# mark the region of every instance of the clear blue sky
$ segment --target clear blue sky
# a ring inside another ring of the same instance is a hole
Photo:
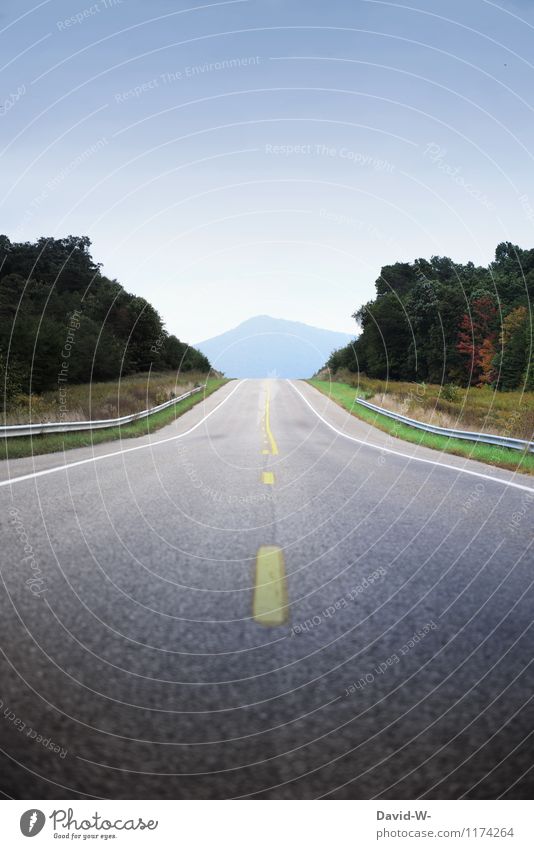
[[[524,247],[534,247],[534,53],[534,3],[529,0],[414,0],[410,3],[363,0],[248,0],[211,4],[134,0],[49,0],[33,4],[23,0],[4,0],[0,12],[2,79],[0,143],[3,152],[0,231],[19,241],[43,235],[89,234],[95,257],[129,290],[147,297],[160,311],[170,330],[190,343],[210,337],[255,314],[269,314],[342,331],[354,330],[351,313],[371,295],[382,264],[436,254],[488,264],[498,241],[510,239]]]

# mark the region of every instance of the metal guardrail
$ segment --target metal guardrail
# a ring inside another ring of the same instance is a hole
[[[17,425],[0,426],[0,438],[20,436],[34,436],[48,433],[81,431],[105,428],[124,425],[147,417],[171,406],[205,389],[205,384],[190,391],[154,407],[132,414],[112,419],[105,419],[89,421],[65,422],[51,422],[29,423]]]
[[[356,398],[355,401],[359,404],[373,411],[415,428],[435,434],[453,438],[485,443],[517,450],[534,452],[534,443],[528,441],[510,437],[499,436],[495,434],[482,433],[445,428],[432,425],[395,413],[366,401],[362,399]]]

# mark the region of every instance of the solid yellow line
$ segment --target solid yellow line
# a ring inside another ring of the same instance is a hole
[[[264,472],[266,471],[262,472],[262,483],[270,485],[274,485],[274,473],[272,472]]]
[[[261,546],[257,552],[255,584],[253,602],[253,616],[255,621],[262,625],[269,627],[274,627],[282,625],[288,621],[289,615],[287,584],[283,551],[277,545]]]
[[[274,456],[278,454],[278,448],[270,427],[270,389],[267,385],[266,403],[265,408],[265,427],[271,448],[271,452]]]

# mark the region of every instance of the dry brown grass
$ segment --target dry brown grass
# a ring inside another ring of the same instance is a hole
[[[358,389],[361,397],[389,410],[424,422],[444,427],[485,432],[532,440],[534,432],[534,392],[498,392],[488,387],[472,387],[466,388],[369,379],[364,375],[358,375],[344,370],[337,373],[335,377],[336,382],[346,383]],[[322,379],[327,379],[327,375],[322,374]]]
[[[130,375],[118,381],[97,382],[89,384],[65,385],[65,395],[61,399],[58,390],[46,392],[41,395],[19,395],[13,400],[4,418],[4,424],[16,424],[28,422],[67,421],[82,421],[111,418],[135,413],[162,403],[180,395],[201,384],[206,383],[207,375],[196,372],[177,374],[173,372],[155,372]],[[61,408],[62,400],[67,410]]]

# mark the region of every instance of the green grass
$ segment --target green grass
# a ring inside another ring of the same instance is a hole
[[[528,474],[534,474],[534,456],[530,453],[525,453],[509,449],[431,434],[394,421],[383,415],[374,412],[354,403],[358,393],[354,387],[346,384],[324,380],[312,379],[307,382],[354,415],[383,431],[401,439],[440,451],[466,457],[492,465]]]
[[[0,446],[0,459],[13,459],[62,451],[70,449],[90,446],[119,439],[125,439],[145,436],[170,423],[229,381],[223,378],[213,378],[208,380],[204,390],[161,411],[131,424],[90,431],[59,433],[34,437],[29,436],[4,439]]]
[[[358,391],[358,396],[377,405],[421,421],[450,428],[493,433],[530,440],[534,431],[534,392],[518,390],[512,391],[497,391],[489,386],[472,386],[468,387],[376,379],[361,373],[352,373],[344,369],[331,376],[325,373],[317,375],[317,379],[340,382]]]

